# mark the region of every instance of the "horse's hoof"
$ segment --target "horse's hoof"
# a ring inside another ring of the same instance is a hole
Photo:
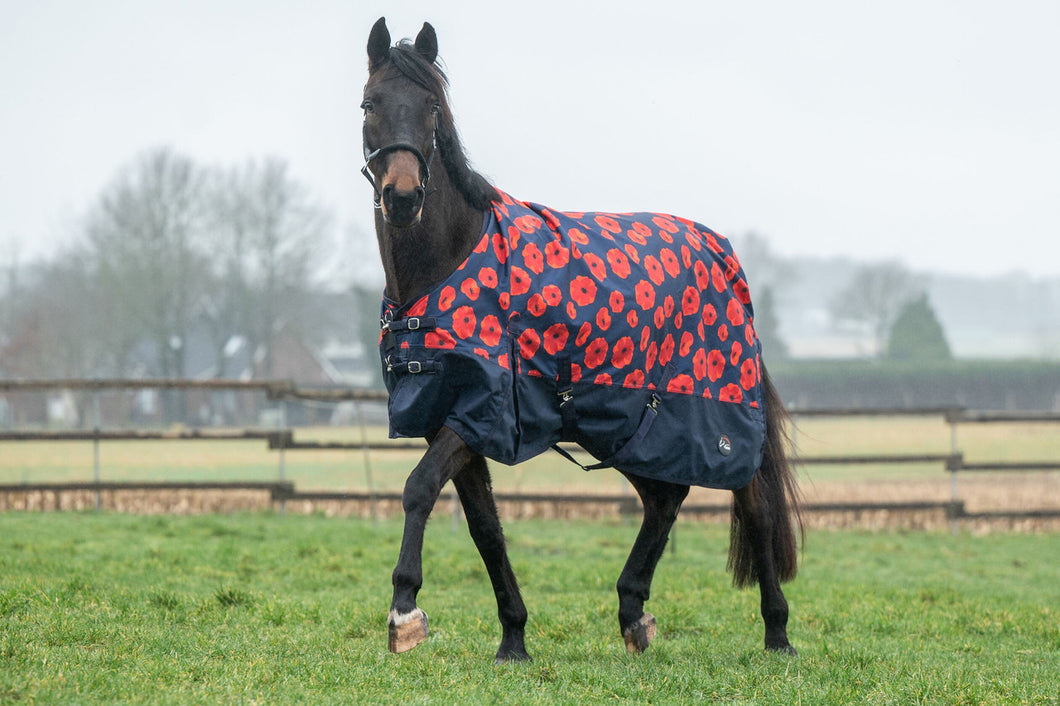
[[[429,634],[427,614],[418,607],[410,613],[400,614],[392,610],[388,617],[388,649],[393,653],[401,653],[409,651],[419,645]]]
[[[649,613],[645,613],[637,622],[623,631],[623,635],[625,642],[628,654],[639,654],[645,651],[654,638],[657,630],[655,617]]]
[[[767,646],[766,650],[773,653],[795,657],[799,655],[797,651],[791,644],[783,644],[785,645]]]
[[[533,661],[531,657],[525,652],[519,653],[512,652],[505,655],[498,654],[495,658],[495,665],[499,666],[507,664],[524,662],[528,663]]]

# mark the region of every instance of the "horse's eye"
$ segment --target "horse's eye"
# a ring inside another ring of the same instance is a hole
[[[374,103],[370,100],[366,99],[362,103],[360,107],[366,114],[374,113]]]
[[[440,111],[440,104],[436,103],[432,105],[431,111],[432,115],[438,115]]]

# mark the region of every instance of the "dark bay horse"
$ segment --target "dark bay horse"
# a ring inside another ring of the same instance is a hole
[[[655,618],[644,610],[654,572],[690,484],[733,490],[729,564],[735,586],[760,585],[766,649],[795,654],[786,634],[788,608],[779,583],[795,576],[800,522],[795,476],[786,454],[786,412],[761,363],[748,287],[728,241],[698,223],[659,214],[569,214],[516,200],[493,187],[467,163],[447,99],[447,79],[437,64],[436,31],[426,22],[416,38],[393,45],[383,18],[373,26],[368,43],[369,77],[363,93],[365,174],[375,190],[375,225],[386,280],[380,349],[390,398],[391,435],[426,437],[430,447],[408,477],[401,500],[406,518],[388,620],[390,651],[409,651],[428,635],[427,617],[415,602],[422,583],[421,557],[426,523],[445,482],[452,480],[494,589],[502,631],[497,663],[530,659],[523,640],[527,613],[507,555],[485,458],[517,463],[561,441],[574,441],[602,462],[586,468],[616,467],[638,491],[644,510],[642,526],[617,583],[619,626],[629,652],[645,651],[656,632]]]

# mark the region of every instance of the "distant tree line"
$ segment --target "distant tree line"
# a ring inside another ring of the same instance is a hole
[[[185,345],[193,331],[209,339],[219,361],[213,375],[224,378],[238,372],[224,369],[224,350],[236,340],[252,352],[258,375],[270,378],[274,364],[274,344],[278,330],[309,341],[320,334],[314,302],[324,285],[320,275],[335,250],[332,218],[290,174],[284,161],[268,159],[230,168],[205,167],[170,150],[162,149],[145,154],[122,171],[106,186],[83,222],[83,232],[74,245],[44,263],[9,263],[0,284],[0,377],[100,377],[148,374],[174,378],[189,375]]]

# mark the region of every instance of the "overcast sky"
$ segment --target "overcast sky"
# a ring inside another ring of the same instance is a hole
[[[451,81],[454,112],[471,159],[496,185],[517,197],[568,210],[653,210],[677,213],[734,236],[755,230],[784,255],[848,256],[861,259],[898,258],[911,268],[993,276],[1021,270],[1035,276],[1060,276],[1060,6],[1056,0],[833,2],[620,1],[434,2],[211,0],[0,0],[0,262],[46,255],[77,239],[80,222],[118,170],[149,149],[168,146],[206,165],[236,165],[254,157],[279,156],[334,214],[341,233],[371,230],[370,189],[360,176],[360,98],[366,75],[365,43],[373,21],[385,14],[394,39],[415,34],[425,19],[434,24]]]

